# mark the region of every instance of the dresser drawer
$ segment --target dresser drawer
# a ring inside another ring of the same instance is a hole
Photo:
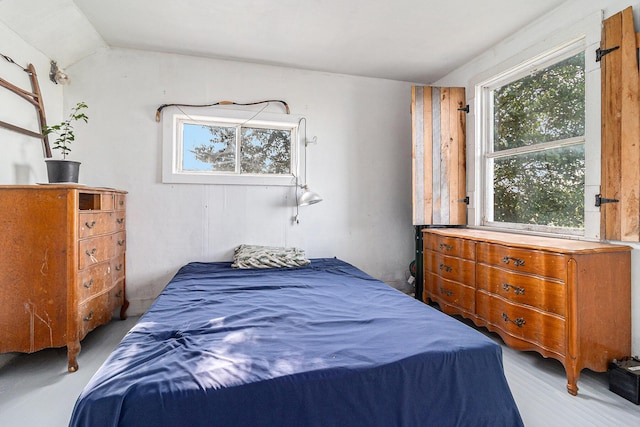
[[[479,243],[477,249],[477,259],[478,263],[482,263],[499,266],[503,268],[519,272],[523,272],[566,281],[566,261],[565,256],[555,253],[533,250],[506,247],[501,245],[485,243]]]
[[[78,301],[82,303],[83,302],[94,295],[98,294],[112,285],[112,269],[109,263],[100,263],[79,272],[78,277]]]
[[[435,252],[427,251],[425,254],[425,271],[437,274],[446,279],[455,281],[473,286],[475,279],[475,262],[459,258],[444,255]]]
[[[513,303],[498,297],[493,296],[483,291],[476,291],[476,313],[490,324],[514,337],[527,341],[559,354],[565,354],[566,349],[565,328],[565,319],[561,317],[548,313],[541,312],[532,308]]]
[[[79,215],[79,239],[110,233],[116,231],[116,225],[115,218],[111,212],[81,212]]]
[[[126,195],[122,194],[116,194],[115,197],[115,209],[124,211],[126,208]]]
[[[114,213],[115,229],[115,230],[119,230],[118,231],[127,229],[126,228],[126,215],[125,211],[117,211]]]
[[[544,311],[552,312],[561,316],[566,316],[566,285],[559,281],[554,281],[534,276],[509,271],[479,263],[476,267],[476,288],[485,290],[490,293],[499,295],[513,302],[539,308]]]
[[[113,236],[114,252],[115,250],[114,255],[117,256],[124,253],[126,250],[126,231],[122,231],[117,233]]]
[[[123,253],[114,258],[111,262],[111,276],[114,283],[125,278],[125,254]]]
[[[443,278],[436,274],[428,273],[426,277],[426,285],[429,291],[430,297],[438,302],[443,302],[447,304],[456,306],[470,313],[475,313],[475,291],[474,289]]]
[[[113,258],[115,254],[115,250],[113,241],[114,235],[108,235],[84,240],[80,241],[78,246],[79,250],[78,258],[79,260],[79,264],[78,268],[81,270],[93,265]]]
[[[106,323],[110,321],[112,317],[112,313],[114,308],[111,293],[109,292],[105,292],[80,304],[77,312],[78,318],[77,318],[80,337],[84,337],[89,332],[98,326]]]
[[[435,252],[438,252],[443,254],[471,260],[475,260],[475,249],[476,245],[475,242],[468,240],[436,235],[431,235],[428,248]]]
[[[109,292],[109,301],[111,308],[112,312],[115,308],[123,306],[125,296],[124,283],[125,282],[121,281],[115,285]]]

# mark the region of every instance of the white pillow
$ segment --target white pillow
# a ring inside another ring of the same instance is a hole
[[[234,259],[231,267],[236,268],[267,268],[290,267],[297,267],[309,265],[310,261],[306,258],[304,250],[296,248],[273,247],[242,244],[234,250]]]

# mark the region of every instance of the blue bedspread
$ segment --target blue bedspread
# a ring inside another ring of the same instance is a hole
[[[72,426],[380,426],[519,426],[523,424],[503,373],[501,348],[496,343],[464,324],[376,280],[356,268],[337,259],[313,259],[310,266],[291,269],[241,270],[230,268],[229,263],[191,263],[183,267],[92,378],[76,402],[71,421]]]

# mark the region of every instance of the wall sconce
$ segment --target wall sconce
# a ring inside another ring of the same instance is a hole
[[[307,146],[310,144],[317,144],[317,137],[314,136],[311,140],[308,140],[306,134],[306,118],[302,117],[299,121],[299,127],[304,119],[305,123],[304,130],[304,146],[305,154],[304,159],[305,163],[304,172],[304,184],[298,184],[298,178],[296,175],[296,194],[299,187],[303,191],[297,198],[296,211],[296,215],[294,219],[294,223],[299,223],[299,207],[315,204],[320,202],[324,199],[317,193],[310,190],[307,184]]]
[[[67,74],[62,70],[58,67],[56,62],[52,60],[49,75],[50,80],[54,83],[64,85],[69,82],[69,78]]]
[[[300,196],[299,196],[297,201],[299,206],[305,206],[315,204],[323,200],[321,196],[315,192],[310,190],[307,185],[304,185],[299,187],[304,190]]]

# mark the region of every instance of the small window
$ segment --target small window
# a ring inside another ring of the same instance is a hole
[[[216,109],[203,116],[201,111],[193,115],[186,106],[163,112],[163,135],[164,143],[163,166],[163,182],[176,183],[238,184],[251,185],[295,185],[295,177],[300,175],[299,165],[298,132],[300,118],[296,116],[261,112],[224,109]]]
[[[485,184],[483,225],[569,234],[581,234],[584,228],[585,214],[585,72],[584,47],[575,46],[544,58],[539,58],[537,63],[527,69],[520,69],[505,73],[482,87],[484,142],[484,178]]]

